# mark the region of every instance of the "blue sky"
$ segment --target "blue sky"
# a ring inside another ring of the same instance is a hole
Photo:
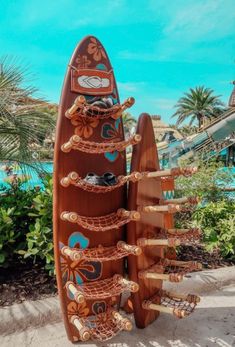
[[[174,111],[173,107],[183,92],[198,85],[204,85],[215,90],[216,94],[222,95],[222,100],[227,102],[232,88],[228,81],[235,79],[235,0],[115,0],[111,1],[99,0],[88,0],[84,1],[76,0],[0,0],[1,4],[0,21],[0,55],[15,55],[28,66],[35,76],[34,83],[40,90],[41,94],[49,100],[55,102],[59,102],[60,93],[67,64],[78,41],[88,34],[98,37],[106,48],[115,71],[121,99],[131,96],[135,97],[136,103],[132,110],[132,114],[137,117],[141,112],[148,112],[152,114],[160,114],[164,120],[174,122],[170,117]]]

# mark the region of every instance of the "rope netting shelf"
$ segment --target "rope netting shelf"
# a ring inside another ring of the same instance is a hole
[[[70,172],[67,176],[61,179],[61,185],[64,187],[68,187],[69,185],[73,185],[86,191],[96,193],[106,193],[114,190],[122,186],[128,182],[137,182],[143,179],[150,178],[164,177],[171,176],[177,176],[181,175],[188,176],[196,172],[196,168],[192,167],[187,168],[175,168],[167,170],[161,170],[153,172],[133,172],[129,175],[125,176],[117,176],[117,183],[113,185],[107,186],[95,185],[88,182],[81,177],[80,177],[78,173],[74,172]]]
[[[90,261],[98,261],[103,262],[107,261],[120,259],[129,255],[133,255],[138,256],[143,252],[139,246],[131,245],[126,244],[124,241],[119,241],[116,246],[110,247],[104,247],[101,245],[95,248],[81,249],[76,249],[65,246],[61,249],[61,253],[65,256],[69,257],[73,261],[77,261],[82,259]]]
[[[201,233],[200,229],[196,228],[193,228],[189,229],[165,229],[167,230],[162,229],[160,233],[154,238],[141,238],[137,240],[137,244],[141,247],[149,246],[170,247],[176,247],[182,244],[195,244],[199,242],[201,237]]]
[[[89,117],[93,119],[106,119],[110,118],[110,117],[115,119],[119,118],[126,109],[131,107],[135,103],[135,99],[132,97],[130,97],[121,104],[116,104],[108,108],[105,108],[97,106],[90,104],[88,104],[84,96],[80,95],[75,99],[74,103],[71,108],[66,111],[65,116],[69,119],[73,120],[77,118],[78,117]]]
[[[141,140],[141,136],[137,134],[135,134],[128,139],[126,140],[115,142],[104,142],[96,143],[98,142],[87,141],[83,140],[80,136],[76,135],[74,135],[70,138],[68,142],[64,143],[61,147],[61,150],[66,153],[70,152],[73,149],[92,154],[101,154],[109,152],[119,151],[119,152],[123,151],[129,146],[138,144]]]
[[[125,318],[118,312],[110,308],[106,312],[91,316],[85,317],[79,317],[74,315],[70,318],[70,322],[76,327],[79,333],[81,341],[86,341],[90,339],[95,340],[104,341],[108,340],[117,335],[120,331],[124,330],[128,331],[132,330],[132,324],[129,319]]]
[[[184,276],[193,271],[200,270],[202,269],[202,265],[200,263],[193,261],[181,261],[165,259],[160,259],[160,261],[149,268],[145,270],[143,270],[138,273],[138,277],[141,279],[151,279],[164,280],[172,282],[180,282],[182,281]]]
[[[137,172],[134,172],[129,175],[125,176],[118,176],[117,179],[117,183],[113,185],[107,186],[95,185],[90,183],[83,179],[75,172],[70,172],[66,177],[62,178],[61,183],[62,187],[68,187],[69,185],[73,185],[86,191],[96,193],[106,193],[114,190],[122,186],[128,182],[129,181],[135,182],[143,178],[145,174],[141,174]]]
[[[155,310],[173,315],[179,318],[183,318],[190,315],[194,310],[197,305],[200,301],[200,297],[191,294],[185,295],[167,291],[163,290],[159,290],[151,299],[143,301],[142,306],[144,309],[151,310]]]
[[[117,211],[110,214],[104,216],[94,217],[90,217],[78,215],[76,212],[69,212],[65,211],[61,213],[61,220],[68,221],[72,223],[76,223],[86,229],[89,229],[93,231],[106,231],[111,229],[115,229],[119,228],[127,223],[131,221],[136,221],[140,219],[140,214],[136,211],[128,211],[124,209],[118,209]]]
[[[136,292],[140,289],[137,283],[125,279],[120,275],[116,274],[111,278],[106,279],[97,281],[84,283],[80,285],[75,284],[69,280],[66,284],[66,288],[68,292],[72,293],[76,302],[81,303],[87,300],[95,300],[104,299],[112,297],[117,296],[126,291]]]

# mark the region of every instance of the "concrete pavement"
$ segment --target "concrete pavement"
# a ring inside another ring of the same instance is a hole
[[[99,343],[94,342],[75,344],[81,347],[87,346],[94,347],[177,347],[231,347],[235,346],[235,285],[233,284],[205,294],[201,295],[201,302],[191,316],[185,319],[180,320],[166,314],[161,314],[159,319],[146,329],[141,330],[134,328],[131,333],[123,332],[111,340]],[[74,346],[67,339],[62,321],[54,324],[49,324],[39,328],[29,328],[24,331],[11,334],[0,338],[0,346],[3,347],[65,347]]]

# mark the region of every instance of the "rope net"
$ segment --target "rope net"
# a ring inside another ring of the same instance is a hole
[[[127,211],[123,209],[119,209],[118,211],[104,216],[94,217],[81,216],[74,212],[69,213],[69,212],[62,213],[62,219],[65,220],[75,223],[79,224],[81,226],[85,229],[89,229],[95,231],[106,231],[112,229],[117,229],[128,223],[132,220],[138,220],[140,217],[138,212],[134,211]]]
[[[107,312],[96,314],[98,315],[89,316],[85,318],[80,318],[81,322],[85,326],[89,329],[90,336],[92,340],[94,340],[105,341],[110,339],[116,335],[121,331],[123,330],[127,330],[126,327],[126,323],[130,321],[124,317],[122,320],[115,319],[115,318],[113,314],[115,311],[110,308],[106,311]]]
[[[181,243],[186,244],[196,244],[200,241],[201,237],[201,233],[200,229],[196,228],[192,228],[190,229],[185,229],[185,232],[181,231],[183,229],[173,229],[172,232],[169,228],[169,230],[161,230],[161,232],[158,236],[157,239],[170,239],[172,242],[172,244],[176,243],[173,241],[178,240],[180,240]],[[170,245],[169,245],[170,247],[172,246]]]
[[[138,255],[137,249],[138,251],[139,247],[135,246],[132,246],[128,245],[128,249],[125,249],[118,245],[113,247],[104,247],[101,245],[97,246],[99,247],[81,250],[76,250],[76,256],[80,259],[82,259],[90,261],[98,261],[103,262],[107,261],[120,259],[127,256],[132,254],[134,255]]]
[[[167,275],[169,275],[169,281],[172,282],[180,282],[183,278],[184,276],[193,271],[195,271],[201,269],[200,264],[194,261],[183,262],[179,261],[171,260],[164,258],[166,259],[160,259],[160,261],[159,262],[148,269],[143,271],[143,273],[151,273],[149,272]]]
[[[138,181],[147,175],[147,173],[139,174],[141,173],[133,172],[127,176],[118,176],[117,179],[117,183],[113,185],[107,186],[96,185],[88,182],[79,176],[76,172],[71,172],[68,176],[63,179],[62,178],[61,184],[66,187],[70,185],[71,184],[86,191],[94,193],[106,193],[114,190],[124,185],[129,181],[135,182]]]
[[[126,100],[121,104],[116,104],[108,108],[104,108],[96,105],[89,104],[85,101],[87,100],[82,100],[82,102],[78,102],[76,107],[76,99],[75,102],[75,107],[76,111],[74,112],[69,110],[66,112],[66,116],[72,120],[76,120],[80,117],[96,119],[106,119],[110,118],[110,117],[115,119],[119,118],[122,114],[122,112],[131,107],[134,103],[134,98],[129,98]]]
[[[121,141],[113,142],[100,142],[100,143],[89,141],[82,140],[79,136],[75,135],[73,135],[67,143],[62,146],[62,150],[66,152],[67,151],[68,152],[72,149],[81,151],[86,153],[95,154],[102,154],[102,153],[118,151],[120,152],[125,150],[125,148],[131,145],[134,145],[140,142],[141,138],[138,134],[131,136],[129,139]]]
[[[128,291],[135,292],[138,287],[138,285],[134,282],[126,280],[120,275],[115,275],[111,278],[106,279],[93,282],[89,282],[81,284],[82,285],[76,285],[77,290],[82,293],[82,294],[86,300],[103,299],[109,298],[112,297],[117,296],[126,291]]]
[[[169,308],[173,309],[173,314],[178,318],[182,318],[186,316],[189,316],[194,310],[197,305],[198,300],[199,302],[199,298],[195,295],[189,294],[184,298],[179,298],[175,297],[166,291],[164,290],[158,290],[158,291],[151,299],[147,301],[147,305],[151,303],[160,305]]]

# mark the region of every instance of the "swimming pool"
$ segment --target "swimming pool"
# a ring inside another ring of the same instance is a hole
[[[33,187],[38,186],[42,188],[43,186],[42,180],[40,176],[36,170],[29,169],[27,173],[28,174],[30,175],[30,179],[25,183],[22,186],[22,188]],[[8,184],[4,180],[8,177],[6,173],[3,169],[4,166],[9,164],[4,163],[0,163],[0,184],[1,184],[5,186]],[[45,173],[53,173],[53,162],[41,162],[40,165],[42,169]],[[12,175],[13,174],[21,175],[24,173],[20,168],[19,166],[15,165],[13,165]]]

